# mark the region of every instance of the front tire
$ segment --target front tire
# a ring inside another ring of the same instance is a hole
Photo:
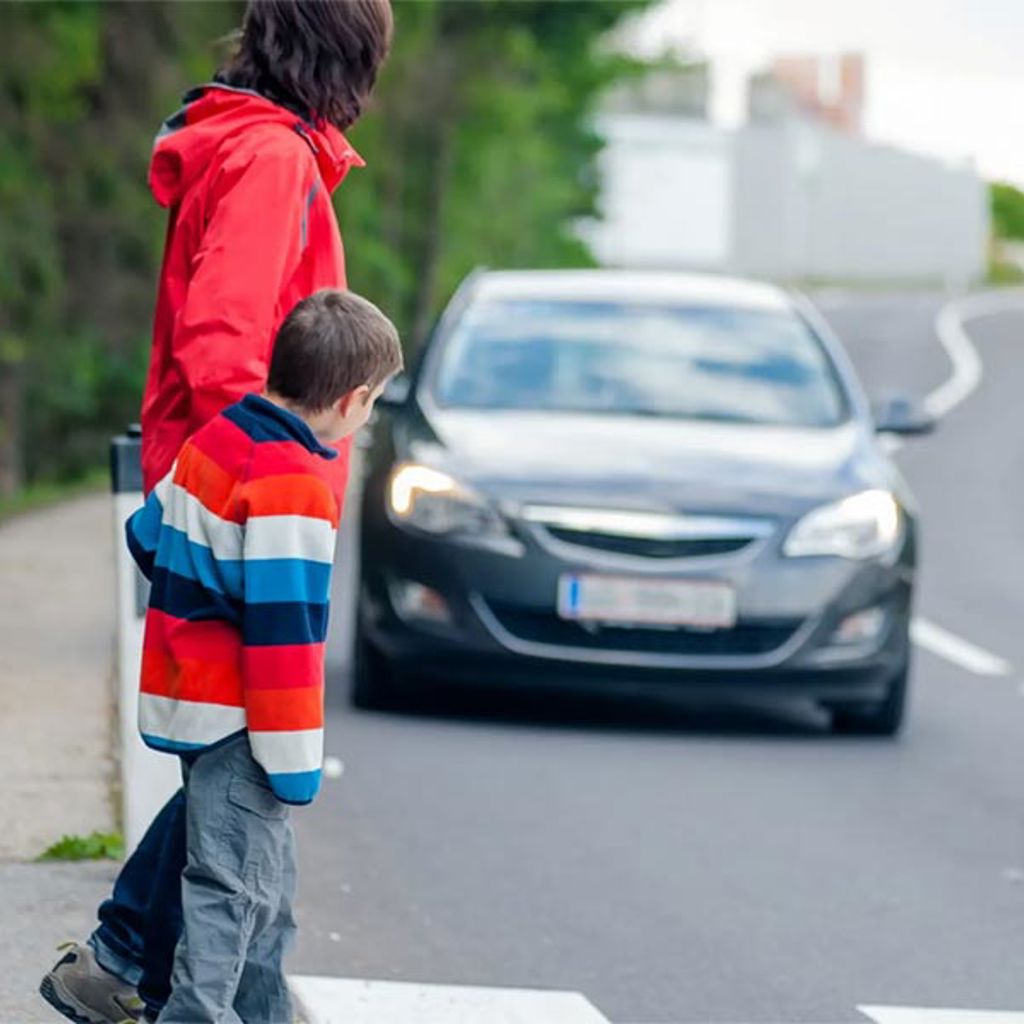
[[[400,706],[408,697],[408,691],[398,671],[377,648],[372,645],[365,635],[361,626],[357,625],[352,672],[351,703],[357,708],[365,710],[388,710]]]
[[[909,665],[905,665],[891,681],[885,698],[879,702],[865,704],[832,706],[832,729],[834,733],[848,735],[891,737],[898,735],[904,724],[906,715],[909,677]]]

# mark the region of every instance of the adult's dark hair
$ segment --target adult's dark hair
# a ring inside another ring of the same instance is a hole
[[[226,85],[251,89],[313,121],[322,120],[344,130],[358,119],[375,83],[378,70],[389,52],[394,28],[390,0],[249,0],[236,52],[216,77]]]
[[[275,339],[269,371],[268,390],[311,412],[322,411],[354,389],[364,385],[374,389],[403,367],[403,358],[398,333],[391,321],[372,303],[352,292],[324,289],[299,302],[287,316]]]

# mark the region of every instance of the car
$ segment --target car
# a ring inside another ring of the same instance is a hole
[[[361,511],[361,563],[353,699],[360,707],[386,707],[440,681],[461,686],[544,687],[779,699],[810,698],[829,710],[835,731],[893,736],[904,721],[911,656],[909,629],[916,559],[916,520],[912,498],[878,435],[925,432],[932,422],[906,398],[871,409],[842,347],[807,300],[773,285],[706,275],[608,270],[475,272],[461,284],[405,379],[395,380],[383,396],[367,456]]]

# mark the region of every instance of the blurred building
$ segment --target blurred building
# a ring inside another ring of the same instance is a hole
[[[750,121],[736,132],[720,129],[706,119],[706,78],[703,104],[666,106],[660,101],[673,92],[665,83],[654,88],[653,97],[639,88],[621,94],[597,117],[595,127],[608,143],[600,159],[602,219],[580,228],[599,260],[607,265],[701,269],[789,280],[945,282],[958,285],[978,279],[985,273],[989,224],[987,190],[974,169],[866,142],[860,135],[864,95],[862,59],[846,56],[828,66],[800,57],[780,61],[750,86]]]
[[[865,102],[865,66],[863,54],[842,54],[833,56],[790,56],[777,58],[769,69],[750,78],[748,94],[748,109],[751,122],[787,119],[796,114],[831,126],[842,133],[858,136],[862,134]]]
[[[662,114],[691,119],[706,119],[709,113],[711,81],[709,64],[703,62],[657,68],[640,77],[628,79],[613,88],[604,99],[603,108],[607,113]]]

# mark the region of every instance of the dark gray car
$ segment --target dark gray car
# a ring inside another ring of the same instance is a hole
[[[915,563],[915,524],[907,488],[879,442],[878,429],[909,433],[928,428],[904,402],[873,416],[844,353],[808,305],[771,285],[664,272],[478,272],[461,286],[407,380],[390,389],[375,427],[362,509],[362,576],[354,701],[379,706],[434,679],[459,684],[676,690],[719,697],[731,693],[810,697],[831,708],[837,730],[895,734],[903,719],[910,659],[908,632]]]

